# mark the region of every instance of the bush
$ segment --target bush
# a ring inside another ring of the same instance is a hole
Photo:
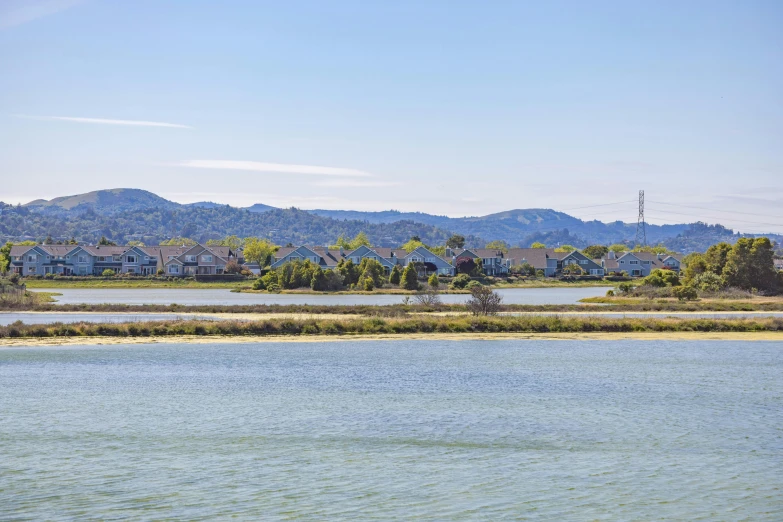
[[[681,286],[673,288],[673,292],[674,296],[678,298],[681,302],[687,300],[689,301],[697,299],[698,297],[697,291],[692,287],[688,286]]]
[[[432,274],[428,280],[428,285],[433,288],[438,288],[440,283],[439,279],[437,274]]]
[[[375,286],[373,279],[368,277],[368,278],[364,279],[363,287],[364,291],[366,291],[370,292],[374,290]]]
[[[539,270],[541,269],[537,270],[535,275],[536,275],[537,278],[543,278],[545,277],[545,273],[544,270]]]
[[[466,274],[458,274],[452,281],[450,286],[454,289],[464,289],[471,281],[470,276]]]
[[[471,297],[466,304],[469,310],[472,314],[477,316],[482,315],[494,315],[499,311],[502,299],[501,296],[487,287],[479,285],[471,288]]]
[[[634,287],[631,283],[620,283],[617,288],[620,292],[625,295],[629,294],[633,291]]]
[[[465,288],[469,290],[471,290],[478,287],[482,287],[483,286],[480,282],[473,280],[468,283]]]
[[[399,265],[395,264],[390,274],[389,279],[389,283],[396,286],[400,284],[401,280],[402,272]]]
[[[156,275],[161,276],[165,275],[164,269],[160,268],[156,271]]]
[[[266,289],[266,285],[263,279],[264,278],[257,278],[253,283],[252,288],[255,290],[264,290]]]
[[[102,272],[102,276],[107,277],[111,277],[115,276],[115,272],[111,269],[106,269]]]
[[[404,289],[409,290],[417,290],[419,286],[416,271],[413,264],[409,264],[403,271],[401,281],[401,285]]]
[[[691,282],[691,286],[692,286],[699,290],[707,292],[719,292],[723,286],[723,281],[721,277],[712,272],[703,272],[695,277]]]
[[[615,292],[611,289],[606,292],[606,297],[613,297],[615,296]]]
[[[53,279],[55,275],[56,274],[50,273],[46,273],[44,277],[46,279]]]

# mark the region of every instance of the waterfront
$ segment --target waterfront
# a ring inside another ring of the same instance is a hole
[[[329,305],[377,305],[400,304],[406,296],[397,294],[349,294],[303,293],[279,294],[231,292],[227,289],[192,289],[160,288],[126,289],[58,288],[54,289],[36,288],[35,292],[51,292],[61,294],[53,297],[59,304],[91,304],[114,303],[133,305],[142,304],[219,305],[275,304],[291,305],[296,304]],[[577,304],[582,298],[603,296],[610,287],[576,287],[572,288],[558,288],[502,289],[496,290],[503,298],[504,304]],[[463,303],[471,296],[467,294],[441,294],[441,300],[447,304]]]
[[[358,341],[348,343],[174,344],[0,350],[0,518],[303,518],[498,519],[504,518],[595,519],[780,519],[783,513],[779,500],[783,459],[779,427],[783,421],[783,342],[561,341]]]

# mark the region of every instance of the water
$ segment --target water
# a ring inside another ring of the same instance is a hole
[[[502,520],[506,519],[589,520],[782,520],[783,471],[783,342],[551,341],[360,341],[341,343],[276,343],[209,345],[140,345],[0,350],[0,519],[278,519]]]
[[[227,289],[184,289],[170,288],[102,289],[62,288],[60,289],[33,289],[42,292],[55,292],[63,295],[54,297],[60,304],[100,304],[104,303],[141,304],[220,305],[276,304],[349,305],[384,305],[401,303],[404,295],[377,294],[373,295],[351,294],[273,294],[233,293]],[[506,304],[577,304],[582,298],[603,296],[610,287],[575,287],[573,288],[558,288],[502,289],[498,290]],[[470,296],[466,294],[442,294],[443,303],[464,303]]]
[[[73,323],[83,322],[102,323],[113,323],[182,320],[210,320],[215,321],[248,319],[242,314],[232,314],[221,316],[206,314],[148,313],[114,313],[92,312],[63,312],[59,313],[45,312],[0,312],[0,326],[6,326],[18,321],[28,324]],[[771,317],[783,318],[783,312],[712,312],[690,313],[666,312],[659,313],[637,312],[603,312],[581,315],[577,317],[589,316],[607,318],[657,318],[670,317],[688,319],[704,318],[709,319],[740,319],[744,318],[759,319]],[[504,313],[503,316],[522,316],[539,315],[567,317],[573,317],[577,314],[550,312],[522,312],[520,313]],[[335,320],[344,316],[334,315]],[[295,316],[300,314],[289,314]]]

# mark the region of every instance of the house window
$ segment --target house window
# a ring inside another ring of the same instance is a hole
[[[112,259],[115,262],[121,262],[121,256],[117,255],[119,256],[113,256]]]
[[[80,255],[79,257],[78,255],[78,262],[81,263],[87,263],[87,257],[85,256]]]
[[[32,266],[28,268],[28,272],[31,273],[35,273],[36,271],[36,267]]]
[[[136,263],[136,256],[130,255],[128,256],[127,257],[127,262],[130,263]]]
[[[650,263],[650,261],[642,261],[642,264],[647,265],[651,264]]]
[[[103,262],[106,260],[105,257],[106,256],[99,256],[98,259],[98,261]]]
[[[37,260],[37,256],[35,255],[29,255],[27,259],[28,262],[36,262]]]
[[[639,261],[630,261],[629,263],[632,265],[636,264],[637,266],[639,263]]]
[[[588,264],[588,260],[581,260],[580,259],[579,264],[583,265],[587,265]]]
[[[196,262],[196,256],[194,255],[189,255],[187,256],[186,257],[186,261],[189,262]]]
[[[203,255],[202,258],[202,262],[206,262],[211,263],[213,260],[213,256],[209,255]]]
[[[169,273],[174,274],[178,274],[179,272],[179,266],[177,265],[169,265],[168,270]]]
[[[128,267],[127,269],[126,267],[126,272],[129,273],[134,273],[136,272],[135,267]]]

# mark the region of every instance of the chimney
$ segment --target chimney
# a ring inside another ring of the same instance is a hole
[[[659,260],[663,260],[664,256],[664,254],[661,253],[657,254],[658,261]]]
[[[445,257],[453,257],[453,254],[452,249],[447,247],[445,250]]]
[[[344,249],[341,245],[339,248],[340,255],[343,256],[344,256]]]
[[[615,252],[610,250],[608,253],[607,258],[610,259],[616,259],[616,254]]]

